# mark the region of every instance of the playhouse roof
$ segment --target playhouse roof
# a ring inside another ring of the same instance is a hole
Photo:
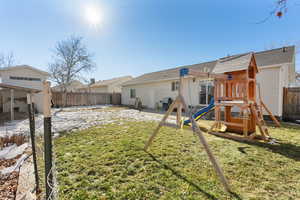
[[[233,56],[229,56],[224,58],[219,59],[216,65],[213,70],[213,73],[220,73],[231,72],[236,71],[247,70],[250,65],[251,61],[253,57],[253,53],[245,53],[247,54],[242,54]]]

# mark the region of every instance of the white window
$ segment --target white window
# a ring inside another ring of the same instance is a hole
[[[130,98],[136,98],[136,90],[134,89],[130,89]]]
[[[10,76],[10,79],[15,80],[19,80],[34,81],[41,81],[41,79],[40,78],[26,77],[12,76]]]
[[[179,88],[179,81],[173,81],[171,84],[171,91],[177,91]]]
[[[211,81],[200,81],[200,85],[198,86],[200,86],[199,99],[199,104],[206,105],[210,103],[210,101],[212,98],[214,94],[214,89],[213,82]]]

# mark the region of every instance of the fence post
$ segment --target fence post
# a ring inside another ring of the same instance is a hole
[[[51,103],[51,97],[50,82],[46,81],[44,83],[43,93],[44,95],[43,107],[44,117],[44,148],[45,168],[45,177],[46,195],[46,199],[48,199],[52,198],[53,194],[52,193],[53,182],[52,163],[52,143],[51,122],[51,109],[50,111]]]
[[[36,194],[38,195],[39,191],[40,193],[39,186],[39,179],[37,165],[36,153],[35,142],[35,124],[34,109],[33,98],[32,94],[28,93],[27,96],[28,112],[30,131],[31,142],[32,150],[33,161],[34,167],[34,171],[36,186],[35,191],[36,189]]]

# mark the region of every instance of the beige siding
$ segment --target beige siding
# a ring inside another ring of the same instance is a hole
[[[171,91],[171,85],[172,81],[163,81],[161,82],[144,84],[138,85],[126,86],[122,88],[122,104],[127,105],[133,105],[135,100],[130,98],[130,89],[136,89],[136,96],[140,98],[141,98],[143,105],[149,108],[155,108],[155,104],[159,102],[161,100],[166,97],[170,97],[174,100],[176,97],[178,93],[178,91]],[[187,104],[195,106],[199,104],[200,79],[196,79],[188,78],[190,79],[185,79],[183,87],[183,94],[185,98]]]
[[[136,91],[136,97],[137,97],[141,98],[142,104],[147,107],[149,108],[153,108],[155,107],[155,103],[160,101],[162,98],[166,97],[170,97],[174,99],[176,96],[177,92],[171,91],[171,82],[169,81],[164,81],[166,82],[151,83],[147,84],[135,85],[131,86],[123,87],[122,92],[122,104],[129,105],[134,105],[134,103],[135,99],[130,98],[130,89],[135,89]]]
[[[272,111],[274,115],[279,116],[283,115],[282,114],[282,101],[281,103],[282,95],[282,89],[283,91],[280,81],[281,77],[283,73],[280,66],[277,67],[267,68],[262,69],[257,75],[257,81],[260,85],[261,89],[261,95],[264,102],[268,108]],[[266,114],[268,113],[263,113]]]
[[[102,86],[104,87],[99,87],[91,88],[91,92],[100,93],[105,93],[109,92],[108,89],[108,87],[106,86]]]
[[[260,83],[261,87],[262,98],[265,103],[276,116],[282,116],[282,103],[283,87],[289,85],[289,71],[287,66],[274,66],[276,67],[263,68],[257,75],[257,82]],[[173,100],[177,95],[177,91],[171,91],[171,85],[172,81],[162,81],[160,82],[136,85],[122,87],[122,104],[127,105],[133,105],[135,100],[130,98],[130,88],[136,89],[136,96],[141,98],[143,105],[150,108],[155,108],[155,104],[161,100],[166,97],[171,97]],[[183,87],[183,94],[187,104],[195,106],[199,104],[200,79],[198,78],[194,80],[191,78],[185,80]]]
[[[1,72],[1,78],[3,83],[12,84],[16,84],[25,87],[33,88],[38,89],[42,89],[42,82],[47,79],[47,76],[42,75],[36,71],[29,69],[17,69],[15,70],[10,70]],[[39,78],[42,80],[40,81],[36,81],[20,80],[16,80],[10,79],[10,76],[22,77]]]
[[[121,86],[119,85],[110,85],[112,86],[108,86],[108,92],[111,93],[121,93]]]

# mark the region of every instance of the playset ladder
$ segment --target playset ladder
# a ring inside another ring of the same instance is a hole
[[[253,104],[251,104],[251,109],[256,119],[255,122],[256,120],[256,125],[257,125],[264,140],[268,140],[267,139],[269,136],[268,127],[267,129],[266,123],[263,118],[262,110],[261,105]]]

